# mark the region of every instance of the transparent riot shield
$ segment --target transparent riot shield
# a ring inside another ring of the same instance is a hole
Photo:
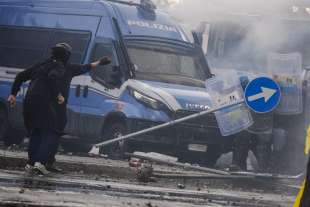
[[[273,130],[273,112],[265,113],[257,113],[253,111],[251,111],[251,115],[253,120],[253,124],[247,129],[247,131],[253,134],[271,134]],[[249,82],[259,77],[266,76],[266,74],[261,74],[255,73],[257,74],[251,73],[247,73],[241,72],[243,73],[238,72],[240,82],[243,89],[244,91]]]
[[[310,125],[310,68],[309,68],[305,71],[304,78],[304,83],[303,87],[304,91],[303,90],[304,98],[304,107],[305,113],[304,111],[305,127],[306,131]]]
[[[206,91],[210,94],[212,101],[212,106],[215,107],[223,106],[237,101],[243,99],[243,91],[238,78],[235,73],[230,73],[223,75],[217,76],[213,78],[206,81]],[[229,136],[237,133],[246,129],[252,125],[253,121],[249,110],[245,104],[240,104],[235,106],[231,107],[215,112],[215,114],[221,134],[224,136]]]
[[[275,111],[275,113],[282,115],[288,115],[301,114],[303,111],[302,88],[302,59],[301,54],[297,53],[285,54],[271,53],[268,57],[268,71],[272,76],[274,80],[278,83],[281,89],[281,100],[279,105]]]
[[[253,134],[271,134],[273,131],[273,122],[274,122],[273,112],[265,113],[267,114],[261,114],[250,111],[253,119],[253,125],[246,130]]]

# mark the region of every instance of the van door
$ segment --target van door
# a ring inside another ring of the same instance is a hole
[[[112,80],[109,80],[110,74],[118,64],[117,55],[112,42],[107,41],[105,42],[97,42],[94,47],[91,59],[91,61],[97,60],[105,56],[112,58],[112,64],[104,66],[100,66],[91,72],[89,76],[84,76],[84,83],[82,87],[81,115],[80,122],[80,128],[81,136],[95,139],[100,138],[101,134],[101,130],[103,126],[103,117],[108,113],[114,110],[113,101],[109,101],[117,99],[118,94],[120,90],[117,85],[111,84]]]

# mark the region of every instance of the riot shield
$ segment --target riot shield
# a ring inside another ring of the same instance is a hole
[[[306,72],[305,70],[303,81],[304,81],[303,86],[304,104],[304,108],[305,112],[304,113],[305,127],[306,131],[310,125],[310,72],[309,70],[310,68],[307,68]]]
[[[253,134],[271,134],[273,130],[273,121],[274,123],[273,116],[273,112],[265,113],[257,113],[253,111],[251,111],[251,115],[253,120],[253,124],[247,129],[247,131]],[[259,77],[263,77],[267,75],[265,74],[255,73],[249,73],[241,72],[243,73],[238,72],[239,78],[243,89],[245,90],[245,89],[249,82]]]
[[[278,83],[281,89],[281,100],[278,107],[275,111],[276,114],[284,115],[288,115],[301,114],[303,111],[302,88],[302,59],[301,54],[297,53],[284,54],[274,53],[270,53],[268,56],[268,71],[272,76],[274,80]]]
[[[227,73],[224,75],[220,75],[210,79],[206,80],[206,89],[210,95],[212,100],[212,107],[215,107],[229,104],[237,101],[243,99],[243,91],[236,73]],[[235,106],[222,110],[215,112],[216,119],[221,133],[224,136],[229,136],[235,134],[244,130],[251,126],[253,122],[250,111],[245,104],[240,104]]]

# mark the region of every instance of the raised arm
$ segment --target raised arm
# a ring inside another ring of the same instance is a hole
[[[103,57],[101,59],[89,64],[83,65],[73,64],[71,65],[72,75],[74,76],[78,76],[86,73],[92,71],[90,70],[94,70],[100,65],[107,65],[111,63],[111,59],[108,57]]]

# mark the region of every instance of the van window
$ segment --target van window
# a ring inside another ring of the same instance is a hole
[[[0,65],[3,66],[20,68],[24,68],[28,67],[32,65],[37,61],[43,58],[47,48],[47,44],[49,40],[49,31],[39,30],[24,29],[10,28],[0,28]]]
[[[75,63],[82,63],[84,56],[85,52],[86,54],[88,44],[90,40],[90,32],[84,32],[78,31],[80,32],[74,31],[54,31],[54,34],[52,40],[50,41],[49,48],[53,47],[56,44],[61,42],[65,42],[69,44],[73,49],[72,54],[70,60],[70,62]]]
[[[198,57],[192,49],[183,48],[179,48],[169,45],[161,44],[163,45],[129,42],[129,40],[127,45],[129,54],[134,64],[137,65],[136,74],[142,73],[147,74],[151,76],[159,76],[182,77],[186,77],[190,79],[205,80],[207,75],[204,73],[203,66],[201,62]]]
[[[108,82],[111,81],[106,79],[110,77],[109,72],[110,74],[113,70],[113,66],[118,65],[114,48],[113,48],[112,44],[104,43],[97,43],[95,46],[92,57],[92,61],[95,61],[105,56],[107,56],[111,58],[112,60],[112,64],[104,66],[100,66],[95,70],[91,72],[91,77],[96,81],[104,85]]]
[[[17,68],[27,68],[39,61],[49,57],[51,52],[50,48],[57,43],[62,42],[66,42],[70,44],[73,49],[73,53],[70,61],[74,63],[81,63],[86,53],[88,44],[91,36],[91,32],[77,31],[73,31],[50,29],[26,28],[22,28],[0,27],[0,66],[12,67]]]

